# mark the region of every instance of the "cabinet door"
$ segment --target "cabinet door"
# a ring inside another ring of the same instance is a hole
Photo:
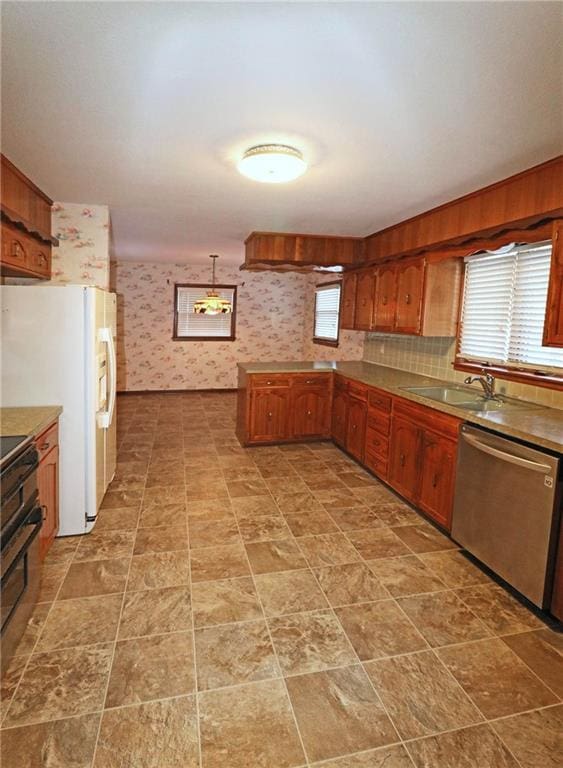
[[[453,501],[456,460],[456,442],[431,432],[425,431],[422,438],[421,463],[423,467],[418,506],[437,522],[449,531]]]
[[[377,272],[377,279],[374,318],[374,330],[385,332],[393,332],[395,313],[396,283],[396,269],[394,265],[387,265],[389,266],[380,267]]]
[[[373,325],[373,315],[375,288],[375,270],[369,270],[364,272],[358,273],[357,280],[356,301],[354,327],[357,330],[371,330]]]
[[[292,406],[293,424],[292,437],[297,438],[326,437],[330,434],[330,395],[327,390],[296,387],[292,391]]]
[[[343,329],[354,329],[354,320],[356,300],[357,274],[343,275],[341,291],[340,326]]]
[[[47,553],[58,531],[58,447],[54,446],[41,460],[38,469],[38,481],[39,501],[43,510],[43,523],[40,533],[40,553],[42,560]]]
[[[391,425],[389,456],[389,480],[392,487],[409,500],[414,501],[418,494],[418,490],[420,471],[419,447],[420,441],[420,430],[413,422],[393,417]]]
[[[335,387],[333,402],[332,415],[332,423],[331,432],[333,440],[344,448],[346,444],[348,417],[348,404],[349,398],[346,391]]]
[[[563,346],[563,223],[554,223],[553,238],[553,248],[552,252],[549,283],[544,330],[543,344],[547,346]]]
[[[250,430],[249,441],[267,442],[286,439],[289,435],[289,388],[254,390],[251,394],[249,424],[250,422]]]
[[[14,228],[2,225],[2,265],[10,268],[27,270],[29,268],[28,261],[28,238],[20,231]]]
[[[421,259],[397,265],[397,288],[395,318],[395,331],[411,334],[419,334],[421,330],[422,304],[424,273],[424,260]]]
[[[364,461],[365,437],[367,410],[367,403],[350,396],[349,400],[346,448],[350,454],[360,461]]]

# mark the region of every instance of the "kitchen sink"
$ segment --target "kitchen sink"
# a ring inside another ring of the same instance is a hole
[[[486,399],[480,392],[453,385],[449,386],[441,386],[413,387],[402,387],[405,391],[466,410],[481,412],[518,409],[534,409],[544,407],[533,403],[521,401],[496,395],[494,399]]]

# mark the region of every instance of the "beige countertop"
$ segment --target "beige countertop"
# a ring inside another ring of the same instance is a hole
[[[39,434],[56,419],[61,414],[63,410],[61,406],[36,406],[32,407],[6,407],[0,408],[0,436],[6,436],[25,435],[34,437]]]
[[[448,413],[467,422],[490,429],[500,434],[517,438],[563,454],[563,410],[545,407],[529,402],[529,408],[524,409],[479,413],[471,412],[461,408],[439,402],[405,391],[404,387],[451,385],[453,383],[385,366],[360,361],[356,362],[338,362],[326,361],[316,362],[300,362],[264,363],[239,363],[239,368],[247,374],[284,372],[288,373],[334,371],[353,379],[442,412]]]

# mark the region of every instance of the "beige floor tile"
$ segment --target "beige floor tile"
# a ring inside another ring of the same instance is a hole
[[[94,768],[124,768],[128,766],[136,768],[160,768],[166,766],[176,766],[184,768],[199,768],[197,720],[195,700],[192,695],[178,698],[142,704],[104,711],[96,754]]]
[[[334,609],[360,660],[368,660],[415,651],[427,648],[423,638],[412,625],[393,600],[384,600],[373,603],[366,603]]]
[[[227,482],[228,493],[231,498],[244,497],[251,497],[265,495],[269,495],[268,487],[262,479],[255,479],[253,480],[243,480]]]
[[[249,575],[250,571],[245,550],[242,544],[233,544],[229,545],[209,547],[190,551],[192,581],[205,581],[232,578]]]
[[[461,589],[455,592],[484,623],[494,634],[501,634],[523,631],[527,629],[539,628],[543,626],[542,622],[520,603],[497,584],[488,584],[483,586]]]
[[[453,592],[441,592],[413,596],[397,599],[400,605],[431,646],[435,647],[485,638],[492,634],[486,627],[465,605]]]
[[[59,564],[49,565],[47,560],[41,570],[41,579],[39,595],[37,599],[38,602],[52,602],[56,597],[62,584],[68,569],[68,564]]]
[[[58,601],[53,605],[45,623],[36,647],[36,652],[81,646],[112,641],[116,636],[123,598],[121,594],[117,594]]]
[[[90,561],[70,564],[57,599],[62,600],[108,594],[122,593],[125,589],[130,560],[128,557],[119,559]]]
[[[273,678],[281,675],[265,620],[248,622],[196,629],[195,634],[195,646],[197,661],[197,669],[198,691],[206,690]]]
[[[398,497],[385,486],[381,484],[368,487],[353,488],[354,495],[364,504],[369,506],[381,504],[384,501],[396,503],[398,502]],[[374,506],[375,511],[377,511]]]
[[[397,597],[443,590],[447,587],[442,582],[415,554],[391,558],[384,558],[368,561],[368,565],[393,596]]]
[[[52,605],[51,603],[38,603],[35,607],[28,621],[21,638],[15,650],[15,654],[20,655],[28,654],[33,651],[39,637],[46,621]]]
[[[23,655],[12,656],[8,662],[0,681],[0,723],[1,723],[7,711],[12,698],[16,690],[29,658],[29,654]],[[6,658],[2,660],[6,665]]]
[[[548,629],[542,629],[502,637],[503,641],[538,675],[543,682],[561,698],[563,698],[563,635]]]
[[[141,509],[139,521],[139,527],[143,528],[174,527],[187,523],[187,508],[185,503],[163,503],[161,504],[152,504]]]
[[[209,520],[201,518],[191,518],[189,525],[189,542],[190,548],[195,549],[212,546],[242,543],[237,523],[235,519],[229,519]]]
[[[231,500],[232,508],[236,516],[239,521],[264,516],[280,515],[280,511],[271,496],[258,496],[254,497],[238,497]]]
[[[411,550],[416,553],[421,553],[454,549],[459,548],[454,542],[431,526],[427,525],[423,525],[401,526],[394,528],[394,531]]]
[[[98,645],[33,654],[30,659],[3,723],[4,727],[23,725],[94,712],[101,710],[110,668],[113,648],[111,644]]]
[[[302,477],[301,477],[296,473],[287,477],[272,477],[265,479],[265,483],[270,493],[275,497],[289,493],[295,494],[300,493],[304,494],[309,492],[308,487]]]
[[[304,555],[308,563],[312,567],[319,567],[331,565],[337,565],[354,562],[359,562],[361,558],[354,547],[342,533],[335,533],[312,536],[307,536],[299,538],[299,546]]]
[[[135,507],[123,507],[125,508],[105,509],[100,510],[96,524],[96,529],[98,532],[120,530],[134,530],[137,526],[139,518],[139,510]]]
[[[239,520],[239,525],[240,533],[244,542],[264,541],[287,538],[291,535],[285,520],[279,515],[268,515],[254,518],[250,518]]]
[[[184,482],[184,472],[183,467],[179,470],[173,470],[167,471],[159,470],[149,471],[146,476],[146,489],[150,489],[169,485],[174,486],[181,486]]]
[[[461,551],[453,550],[447,551],[423,554],[420,556],[423,562],[445,583],[448,588],[468,587],[473,585],[489,583],[491,579],[466,557]]]
[[[91,768],[101,715],[98,713],[9,729],[2,732],[0,752],[0,764],[8,768]]]
[[[188,538],[187,525],[177,525],[173,527],[163,528],[139,528],[136,533],[134,548],[133,553],[137,555],[169,551],[188,550]]]
[[[101,509],[112,509],[124,507],[128,507],[139,508],[144,491],[136,489],[137,490],[117,491],[108,491],[104,497],[101,505]]]
[[[357,660],[350,644],[338,621],[331,611],[315,611],[317,612],[298,613],[269,619],[269,625],[277,655],[284,675],[302,674],[352,664]]]
[[[127,591],[134,591],[187,585],[190,580],[189,554],[187,550],[178,551],[162,552],[140,555],[136,555],[132,558],[127,586]]]
[[[338,533],[339,529],[328,513],[324,511],[308,511],[299,513],[286,514],[285,519],[293,535],[297,537],[320,534],[331,533]]]
[[[494,722],[492,726],[517,759],[523,768],[560,768],[563,751],[563,704],[543,710],[519,715]]]
[[[240,468],[234,467],[227,467],[222,470],[223,476],[227,483],[232,482],[236,482],[250,480],[254,481],[263,479],[263,475],[259,471],[257,466],[245,466]]]
[[[312,764],[312,768],[413,768],[413,765],[404,747],[397,744],[397,746],[385,747],[356,754],[319,763]]]
[[[273,494],[275,502],[284,515],[317,512],[321,512],[325,511],[321,503],[306,489],[299,491],[294,489],[294,483],[290,485],[286,484],[285,492],[281,491]],[[291,487],[291,491],[287,493],[287,487]]]
[[[192,604],[194,623],[196,627],[205,626],[257,619],[262,617],[262,612],[251,576],[217,581],[195,582],[192,586]]]
[[[391,723],[361,666],[352,666],[344,668],[294,677],[287,679],[287,686],[307,755],[310,761],[319,761],[381,746],[398,741],[398,737]]]
[[[264,574],[255,577],[256,586],[263,605],[266,616],[278,616],[291,613],[327,608],[328,604],[311,571],[303,570]]]
[[[328,489],[324,490],[312,491],[315,498],[329,511],[337,509],[342,509],[363,506],[362,501],[355,496],[351,489],[342,490],[336,489]]]
[[[343,531],[351,531],[363,529],[378,528],[383,527],[383,523],[379,519],[374,511],[367,507],[356,507],[348,509],[337,509],[331,510],[330,514],[332,518]]]
[[[483,718],[460,687],[437,657],[431,650],[368,662],[364,666],[396,728],[403,739],[412,739],[448,730],[453,730],[480,722]]]
[[[311,491],[322,490],[344,490],[348,487],[332,472],[328,470],[327,471],[303,476],[304,483]]]
[[[81,562],[97,560],[105,560],[131,557],[135,536],[134,531],[124,531],[102,532],[98,533],[94,531],[91,533],[83,536],[74,555],[74,562]]]
[[[202,693],[199,697],[199,704],[202,756],[202,768],[281,768],[291,768],[304,765],[305,760],[284,685],[280,679]]]
[[[191,609],[190,592],[188,587],[171,587],[126,593],[118,634],[119,640],[133,637],[185,630],[190,627],[191,617]]]
[[[540,681],[520,659],[498,638],[494,638],[453,647],[440,649],[437,653],[486,718],[491,719],[557,703],[558,699]]]
[[[416,768],[519,768],[518,764],[489,726],[484,724],[409,742],[407,747]]]
[[[416,525],[421,523],[421,517],[412,508],[405,503],[397,500],[393,501],[386,500],[378,502],[372,503],[370,507],[384,525],[391,527],[395,527],[407,525]]]
[[[143,495],[142,504],[142,511],[154,506],[159,507],[163,505],[174,504],[185,504],[186,501],[185,488],[183,484],[175,486],[164,486],[156,488],[146,489]]]
[[[336,606],[365,602],[370,602],[389,597],[389,593],[365,563],[351,563],[347,564],[315,569],[315,574],[331,605]]]
[[[402,555],[411,554],[411,552],[408,548],[391,529],[382,528],[380,529],[369,529],[352,531],[348,532],[348,537],[357,550],[364,559],[369,560],[386,557],[393,557]]]
[[[190,500],[187,505],[187,511],[188,519],[200,517],[210,520],[215,519],[234,518],[231,501],[224,498],[220,500],[204,500],[198,501],[194,500]]]
[[[195,680],[192,632],[188,631],[161,635],[156,635],[117,642],[113,662],[105,705],[108,708],[189,694],[195,690]]]
[[[245,546],[252,569],[255,574],[259,574],[282,571],[294,570],[306,567],[306,562],[297,545],[293,539],[282,539],[271,541],[250,543]]]
[[[56,538],[53,543],[44,564],[48,565],[62,564],[64,563],[68,564],[73,558],[79,543],[84,538],[81,536],[77,536],[73,537],[64,537]]]

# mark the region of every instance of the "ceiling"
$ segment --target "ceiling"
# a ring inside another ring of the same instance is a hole
[[[243,239],[252,230],[364,235],[561,153],[563,117],[563,51],[560,40],[563,4],[554,2],[370,3],[2,2],[3,152],[57,201],[110,205],[117,258],[149,261],[206,262],[211,251],[238,265],[243,259]],[[311,167],[303,177],[287,185],[263,185],[239,176],[234,163],[248,146],[270,141],[293,144],[302,150]]]

